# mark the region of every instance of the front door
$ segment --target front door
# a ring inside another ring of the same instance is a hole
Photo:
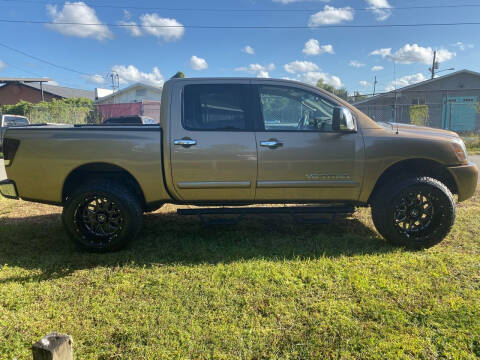
[[[248,83],[242,84],[227,84],[222,82],[209,84],[190,84],[183,87],[183,111],[181,120],[171,124],[172,128],[170,137],[172,182],[177,196],[186,201],[253,201],[257,171],[257,154],[253,121],[251,112],[249,87]]]
[[[333,109],[338,105],[331,99],[301,87],[263,84],[259,83],[258,90],[262,122],[256,134],[258,153],[258,171],[256,197],[256,201],[278,201],[287,200],[298,201],[351,200],[358,198],[363,175],[363,142],[360,134],[355,132],[349,133],[335,132],[332,128]]]

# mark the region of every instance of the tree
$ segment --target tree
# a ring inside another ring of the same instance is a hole
[[[176,71],[178,72],[174,74],[171,78],[185,78],[185,76],[184,72],[180,71]]]
[[[348,101],[348,93],[347,89],[343,87],[339,88],[335,88],[335,87],[331,85],[326,83],[321,79],[319,79],[317,83],[317,87],[321,88],[347,101]]]

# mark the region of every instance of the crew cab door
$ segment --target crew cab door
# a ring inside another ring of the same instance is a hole
[[[181,118],[172,119],[170,139],[171,169],[172,181],[175,193],[181,200],[215,202],[253,201],[254,197],[257,168],[257,153],[251,105],[252,95],[248,81],[237,80],[234,84],[219,80],[209,83],[192,81],[185,81],[181,91],[175,91],[175,95],[181,92],[181,104],[173,102],[172,106],[182,107]]]
[[[256,86],[260,121],[257,125],[258,170],[256,196],[256,201],[275,201],[290,200],[295,201],[354,200],[358,199],[363,175],[363,140],[358,132],[337,132],[332,129],[333,112],[335,107],[339,106],[334,99],[329,98],[320,92],[316,92],[309,87],[287,83],[263,82],[259,79]]]

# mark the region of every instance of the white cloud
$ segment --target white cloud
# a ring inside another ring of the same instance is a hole
[[[368,81],[362,80],[359,82],[359,85],[362,87],[366,87],[370,86],[370,83]]]
[[[379,65],[375,66],[374,65],[371,69],[371,71],[380,71],[384,69],[384,67]]]
[[[297,60],[284,65],[284,70],[292,74],[295,73],[311,72],[319,70],[319,66],[314,63],[309,61],[299,61]]]
[[[433,49],[430,47],[422,47],[417,44],[405,44],[405,45],[392,54],[392,48],[385,48],[376,50],[370,53],[370,55],[378,55],[383,58],[387,58],[398,63],[403,64],[421,63],[426,64],[431,64],[433,60]],[[436,60],[439,62],[443,62],[449,60],[454,57],[456,53],[443,48],[437,50]]]
[[[184,26],[175,19],[169,18],[163,18],[155,13],[150,14],[144,14],[140,16],[140,20],[144,31],[145,32],[154,36],[161,38],[166,41],[172,41],[180,39],[183,35],[185,31]]]
[[[87,76],[86,77],[87,82],[94,84],[101,84],[105,83],[106,80],[104,76],[97,74],[93,74],[95,75]]]
[[[275,69],[275,65],[273,63],[266,65],[265,66],[257,63],[258,64],[251,64],[246,67],[239,67],[234,69],[234,71],[237,71],[246,72],[250,74],[255,74],[257,78],[258,77],[265,78],[271,77],[269,75],[269,71],[271,71]]]
[[[356,60],[352,60],[349,62],[349,66],[351,66],[357,68],[364,67],[365,65],[365,64],[360,62]]]
[[[467,49],[467,48],[469,49],[474,48],[474,45],[472,44],[466,44],[462,42],[458,42],[452,45],[458,48],[459,50],[463,51]]]
[[[190,65],[193,70],[198,70],[196,71],[204,70],[208,68],[208,65],[205,59],[193,55],[190,59]]]
[[[318,40],[314,39],[309,39],[305,44],[303,49],[302,52],[307,55],[318,55],[326,53],[333,54],[334,54],[333,46],[329,44],[325,45],[320,45]]]
[[[385,88],[386,91],[391,91],[397,88],[397,89],[403,87],[423,81],[427,80],[427,78],[421,73],[416,73],[418,74],[407,75],[397,79],[388,84]]]
[[[370,55],[378,55],[384,58],[391,55],[391,48],[380,48],[382,49],[378,49],[371,52]]]
[[[0,61],[0,70],[4,69],[7,65],[6,66],[6,62],[5,64],[1,59]]]
[[[307,83],[313,85],[317,84],[318,80],[322,80],[326,83],[335,87],[335,88],[339,88],[343,86],[343,84],[340,78],[336,76],[323,72],[319,71],[311,71],[303,73],[297,75],[295,80]]]
[[[123,25],[125,29],[129,32],[131,36],[138,37],[142,36],[143,34],[140,28],[137,24],[137,23],[133,21],[129,21],[122,20],[117,22],[119,25]]]
[[[163,87],[164,80],[163,76],[157,67],[153,68],[151,73],[146,73],[142,72],[133,65],[124,66],[126,65],[116,65],[112,67],[112,72],[118,73],[119,77],[121,83],[138,82],[144,83],[155,86],[159,87]]]
[[[391,6],[388,2],[388,0],[366,0],[367,4],[369,5],[371,10],[375,15],[377,20],[379,21],[383,21],[387,19],[391,16],[392,13]]]
[[[248,45],[246,46],[242,49],[242,52],[253,55],[254,53],[255,55],[255,51],[254,48]]]
[[[352,21],[354,17],[354,12],[351,7],[337,8],[331,6],[325,5],[324,10],[318,12],[310,16],[309,23],[308,23],[310,27],[314,27],[323,25],[327,25],[336,24],[346,21]]]
[[[104,26],[98,18],[94,9],[89,7],[85,3],[80,1],[81,2],[66,2],[60,12],[57,8],[57,5],[46,5],[47,13],[51,18],[53,23],[82,23],[99,24],[97,25],[60,24],[46,24],[45,26],[64,35],[85,38],[91,37],[101,41],[104,40],[113,38],[113,34],[105,24]]]

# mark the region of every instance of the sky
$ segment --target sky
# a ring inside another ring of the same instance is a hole
[[[390,24],[478,22],[480,7],[460,6],[474,2],[435,0],[189,0],[164,1],[146,0],[129,1],[98,0],[71,2],[39,0],[0,0],[0,77],[48,77],[53,79],[52,84],[87,89],[111,86],[110,73],[119,74],[121,88],[138,81],[159,87],[179,70],[189,77],[265,77],[294,79],[314,84],[320,79],[336,87],[346,87],[349,92],[372,93],[375,75],[377,79],[376,92],[387,91],[427,79],[435,49],[441,70],[450,68],[480,71],[480,44],[477,35],[480,25],[411,27],[383,27]],[[195,28],[190,26],[201,26],[254,27],[250,28]],[[341,27],[358,25],[373,26],[367,28]],[[412,6],[429,8],[401,9]]]

